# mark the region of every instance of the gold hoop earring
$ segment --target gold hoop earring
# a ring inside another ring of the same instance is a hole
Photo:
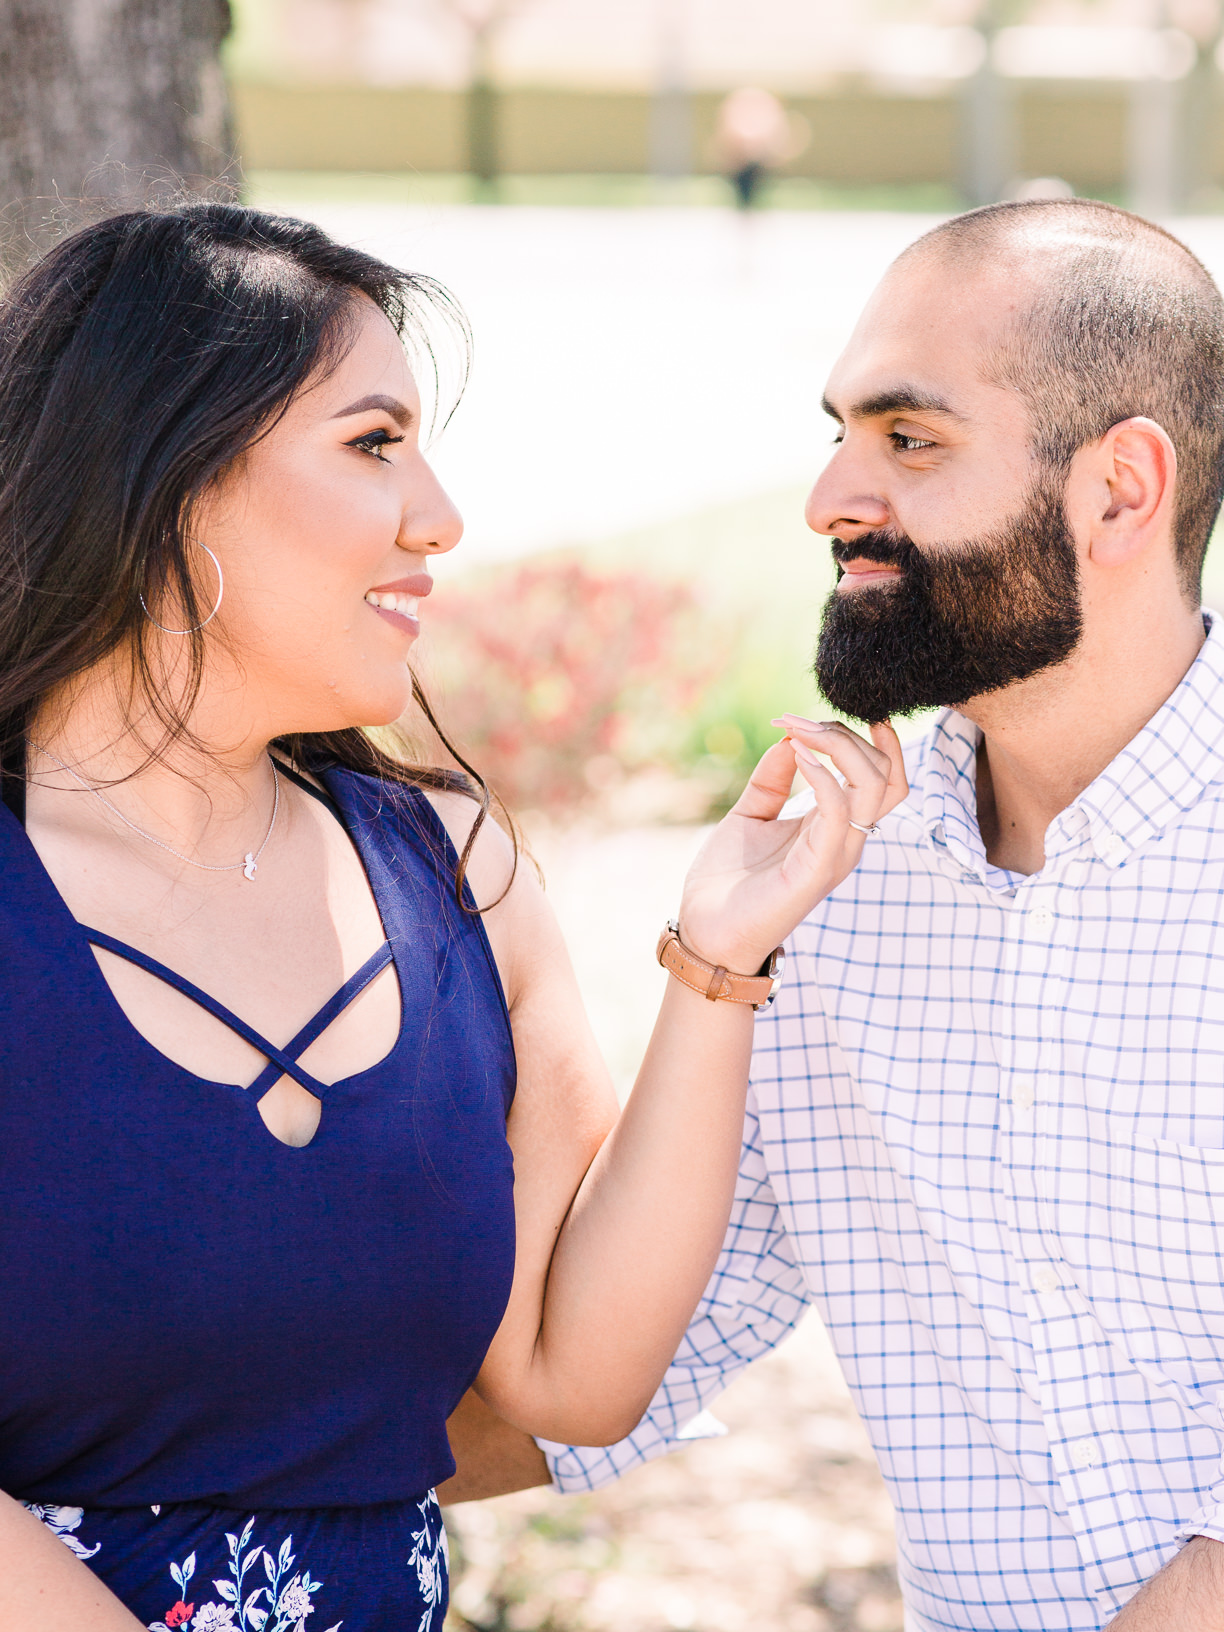
[[[207,626],[215,617],[221,606],[224,592],[224,581],[221,566],[216,556],[208,547],[201,544],[199,547],[207,553],[212,561],[218,577],[218,591],[216,601],[210,614],[200,623],[188,629],[169,629],[159,623],[149,611],[142,592],[139,597],[141,606],[147,619],[163,632],[175,635],[183,635],[197,632]]]

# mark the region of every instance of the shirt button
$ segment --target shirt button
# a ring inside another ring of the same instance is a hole
[[[1022,1083],[1015,1088],[1013,1095],[1013,1102],[1017,1109],[1024,1111],[1030,1110],[1035,1101],[1035,1092],[1032,1086],[1026,1083]]]
[[[1098,1451],[1095,1441],[1084,1439],[1075,1443],[1072,1447],[1072,1458],[1075,1464],[1082,1468],[1090,1468],[1096,1465],[1098,1461]]]
[[[1049,907],[1043,905],[1034,908],[1027,913],[1027,920],[1030,928],[1042,932],[1046,932],[1054,925],[1055,915]]]
[[[1053,1266],[1045,1265],[1037,1268],[1033,1276],[1033,1284],[1038,1293],[1050,1293],[1059,1289],[1061,1285],[1061,1278],[1059,1273]]]
[[[1111,832],[1103,836],[1098,844],[1098,852],[1102,859],[1108,862],[1115,862],[1121,859],[1126,849],[1126,842],[1120,835]]]

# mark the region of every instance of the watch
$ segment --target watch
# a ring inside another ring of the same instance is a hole
[[[678,921],[670,920],[660,935],[656,953],[659,964],[683,984],[700,993],[711,1002],[721,1000],[750,1005],[758,1011],[771,1005],[780,987],[785,956],[783,947],[776,948],[756,975],[735,974],[700,957],[680,941]]]

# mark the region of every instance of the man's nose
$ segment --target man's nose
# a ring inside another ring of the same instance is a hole
[[[855,469],[839,449],[816,481],[805,506],[805,520],[812,531],[825,536],[852,537],[861,532],[888,527],[891,518],[888,505],[864,479],[865,473]]]

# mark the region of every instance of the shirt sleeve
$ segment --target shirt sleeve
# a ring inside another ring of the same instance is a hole
[[[1198,1535],[1224,1543],[1224,1478],[1213,1486],[1209,1493],[1209,1500],[1184,1524],[1178,1528],[1175,1538],[1181,1546]]]
[[[795,1327],[807,1304],[806,1289],[783,1228],[765,1163],[755,1105],[750,1094],[735,1202],[723,1248],[705,1293],[679,1349],[645,1417],[631,1436],[606,1448],[585,1448],[538,1441],[549,1463],[556,1488],[564,1492],[591,1491],[609,1483],[633,1467],[664,1454],[685,1440],[720,1433],[720,1425],[702,1414],[705,1408],[748,1363],[778,1344]]]

